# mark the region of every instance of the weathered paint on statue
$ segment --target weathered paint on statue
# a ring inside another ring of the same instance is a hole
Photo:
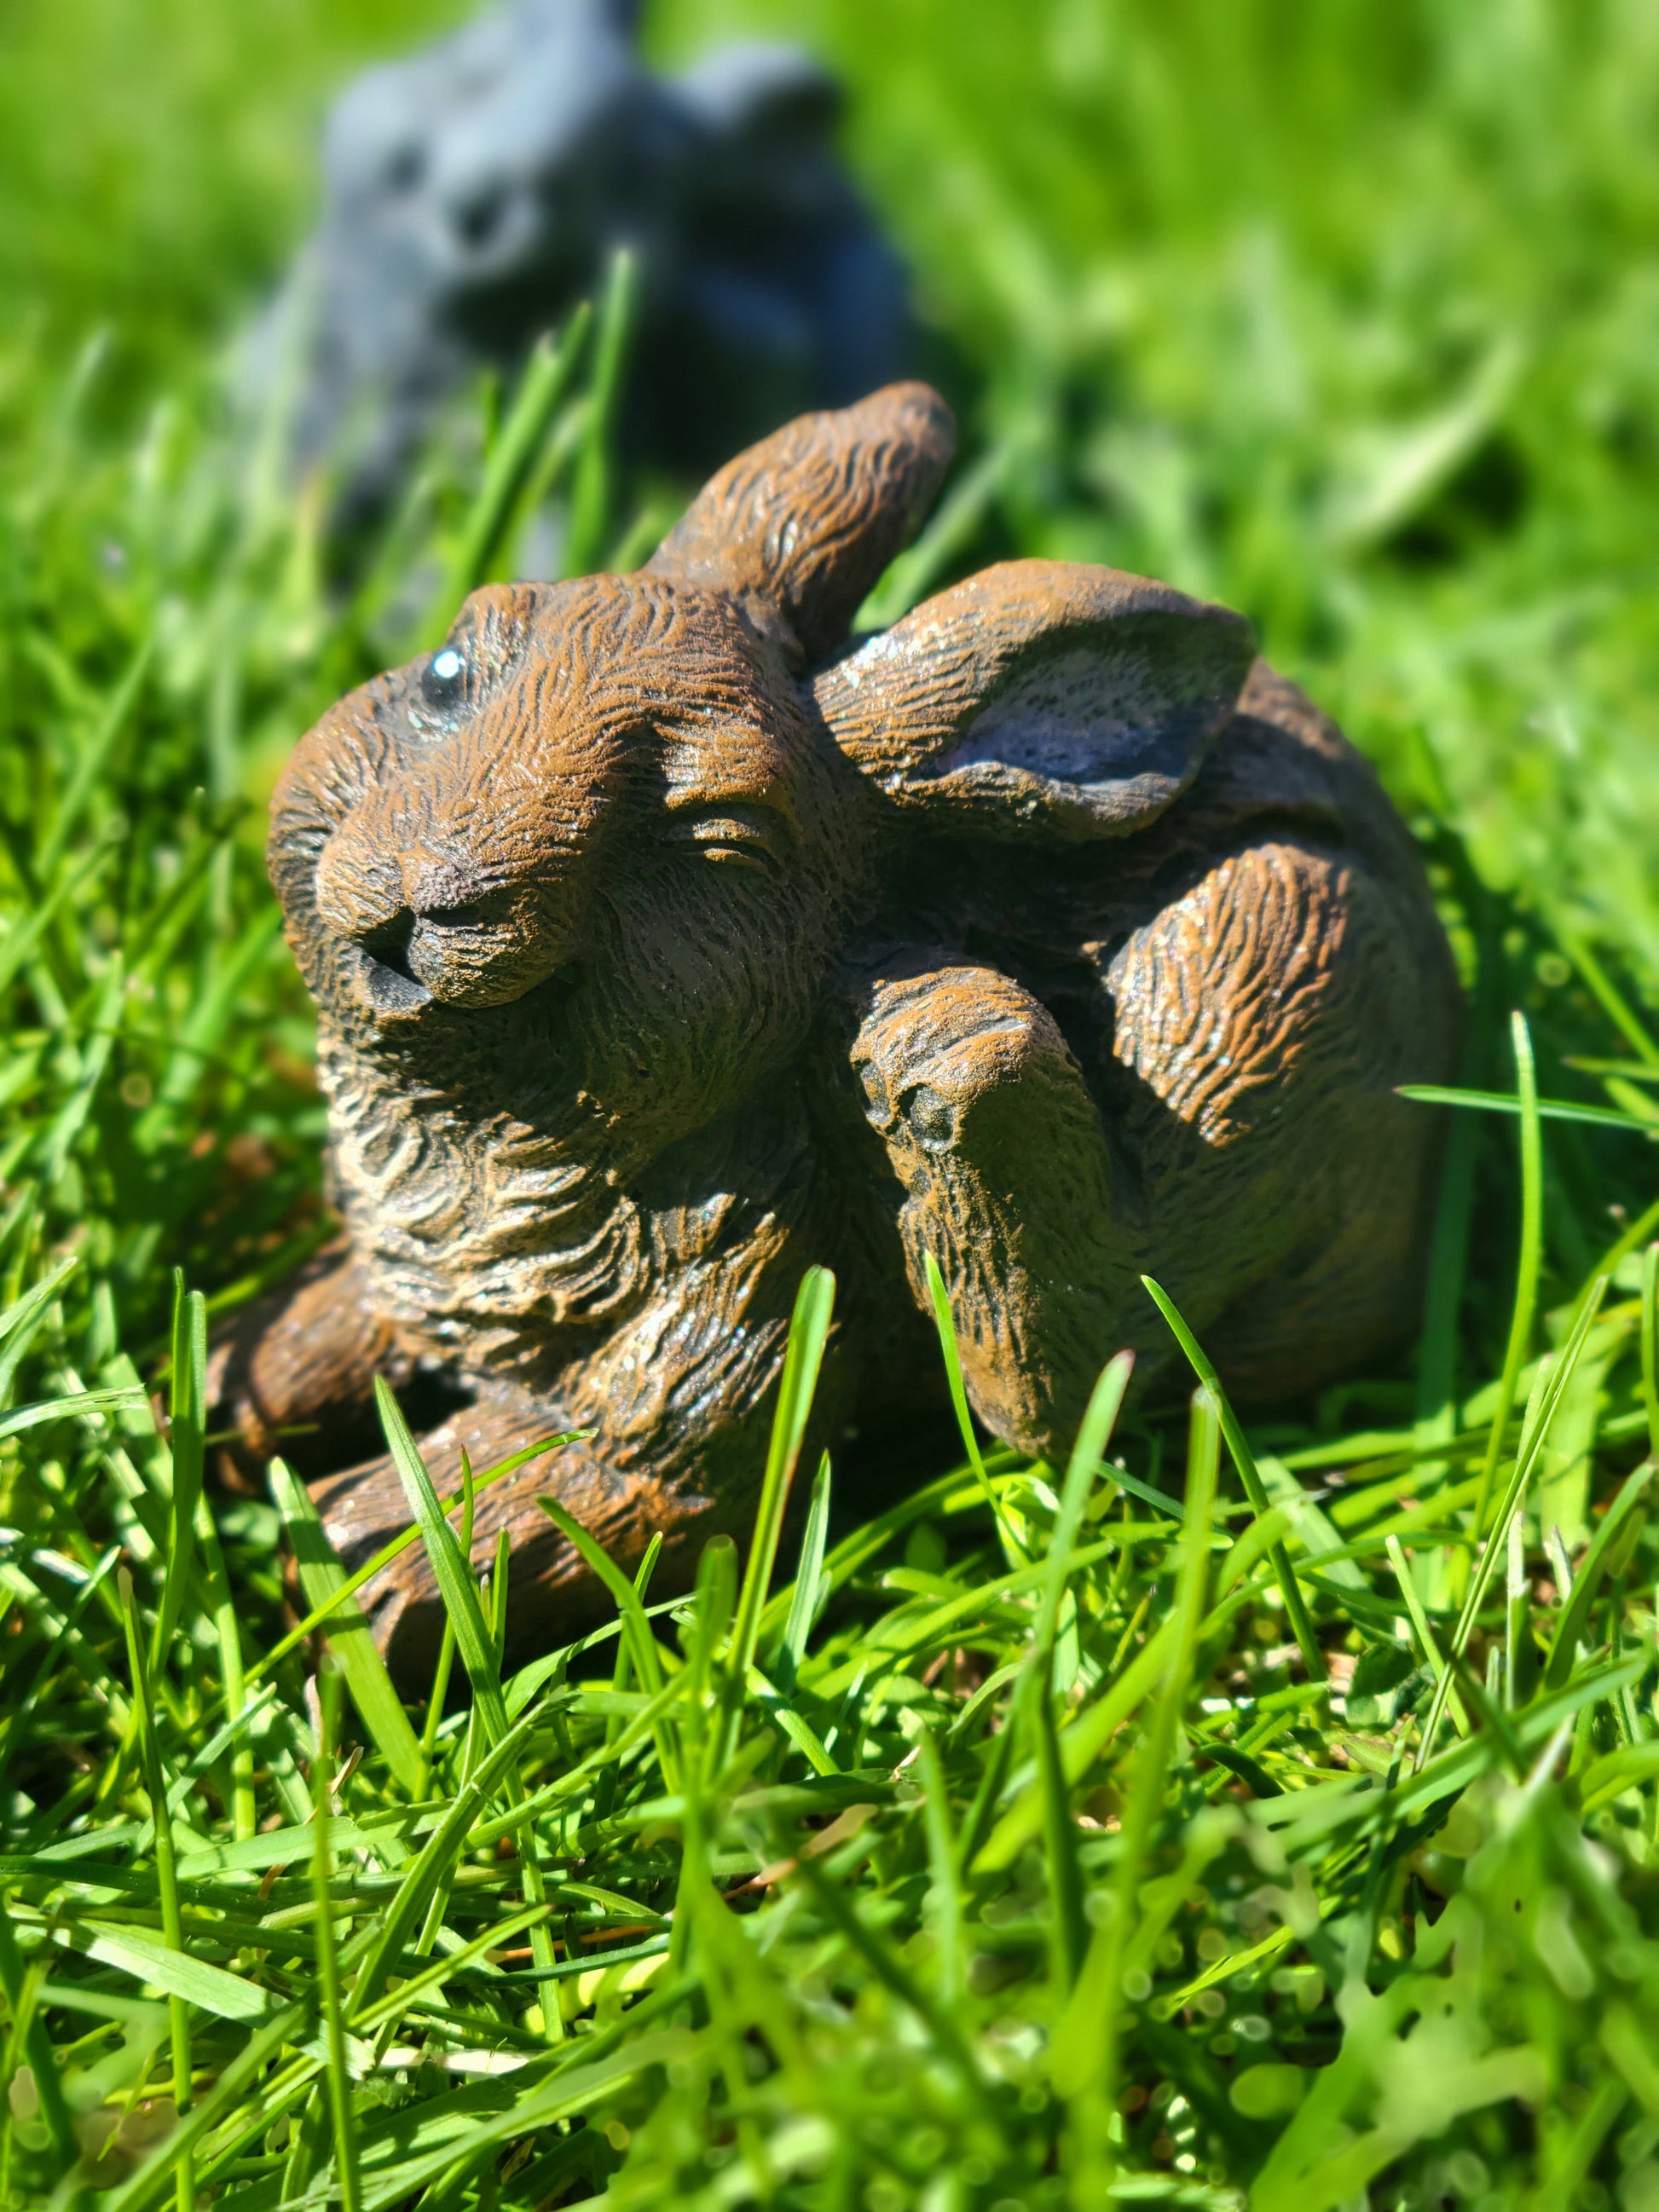
[[[478,1556],[512,1532],[514,1632],[521,1648],[564,1639],[593,1602],[580,1566],[533,1502],[550,1488],[624,1563],[664,1534],[663,1589],[717,1528],[744,1534],[757,1495],[792,1300],[809,1262],[831,1264],[842,1285],[819,1418],[876,1425],[935,1370],[924,1267],[932,1254],[950,1291],[970,1399],[992,1431],[1024,1451],[1063,1454],[1103,1363],[1131,1345],[1143,1388],[1172,1349],[1138,1279],[1155,1273],[1243,1396],[1305,1390],[1399,1340],[1413,1324],[1435,1124],[1395,1086],[1447,1073],[1457,1016],[1454,975],[1416,852],[1368,767],[1299,693],[1257,659],[1243,620],[1161,585],[1087,565],[1016,561],[968,579],[849,647],[854,611],[933,501],[952,450],[948,410],[922,385],[793,423],[724,469],[643,571],[474,592],[441,651],[353,692],[297,747],[273,801],[270,860],[292,945],[319,1007],[333,1182],[347,1238],[221,1352],[220,1391],[254,1451],[296,1423],[348,1455],[378,1368],[403,1388],[441,1486],[554,1431],[593,1431],[479,1500]],[[409,1517],[388,1462],[317,1473],[317,1498],[342,1557],[360,1562]],[[395,1663],[424,1657],[442,1614],[418,1547],[380,1578],[375,1618]]]

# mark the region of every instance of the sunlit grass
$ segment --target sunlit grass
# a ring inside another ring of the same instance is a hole
[[[326,589],[316,501],[216,429],[207,338],[299,209],[302,156],[282,125],[377,27],[368,10],[250,19],[242,51],[194,0],[171,0],[84,94],[77,144],[52,147],[98,0],[33,13],[1,97],[0,201],[52,174],[75,187],[7,240],[15,301],[53,297],[40,337],[0,339],[0,1521],[1,2197],[6,2203],[701,2206],[1033,2208],[1125,2196],[1306,2212],[1356,2204],[1651,2212],[1659,2203],[1659,1759],[1650,1486],[1659,1428],[1652,1033],[1651,313],[1635,241],[1650,206],[1654,52],[1623,7],[1302,13],[1072,8],[1001,15],[826,0],[811,17],[860,84],[854,137],[955,343],[969,453],[940,524],[875,595],[884,619],[963,565],[1015,549],[1106,557],[1249,605],[1279,656],[1346,711],[1416,819],[1471,990],[1468,1040],[1434,1228],[1423,1340],[1395,1365],[1242,1428],[1212,1395],[1123,1423],[1110,1370],[1070,1466],[1028,1468],[975,1432],[909,1468],[873,1518],[857,1447],[794,1464],[834,1285],[809,1279],[760,1522],[772,1580],[714,1543],[684,1601],[617,1576],[612,1627],[503,1678],[511,1566],[469,1557],[467,1500],[437,1500],[389,1403],[414,1534],[435,1552],[453,1623],[435,1698],[398,1698],[290,1478],[244,1498],[216,1485],[201,1388],[206,1331],[326,1237],[308,1008],[277,933],[254,800],[296,732],[343,687],[424,639],[471,580],[511,570],[543,495],[577,509],[575,558],[639,557],[672,494],[611,471],[591,331],[481,419],[465,407],[349,596]],[[138,124],[149,82],[158,125],[195,132],[171,172]],[[130,263],[166,237],[178,248],[137,298]],[[118,266],[109,338],[76,343]],[[1506,453],[1522,459],[1520,507],[1496,497]]]

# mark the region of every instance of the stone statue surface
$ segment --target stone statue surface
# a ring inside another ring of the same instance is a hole
[[[401,1389],[441,1490],[550,1433],[592,1431],[479,1498],[477,1557],[510,1528],[514,1648],[560,1642],[592,1617],[593,1591],[534,1498],[550,1490],[628,1566],[662,1532],[659,1592],[685,1578],[708,1533],[746,1534],[757,1492],[792,1304],[808,1263],[832,1265],[841,1288],[819,1410],[825,1436],[909,1407],[939,1370],[925,1271],[931,1253],[949,1290],[969,1398],[989,1431],[1024,1452],[1063,1455],[1103,1363],[1129,1345],[1144,1389],[1174,1352],[1139,1274],[1164,1282],[1243,1399],[1299,1393],[1388,1349],[1413,1325],[1436,1123],[1394,1087],[1448,1074],[1458,1017],[1455,975],[1416,850],[1368,765],[1301,693],[1258,659],[1243,619],[1159,584],[1095,566],[1016,560],[945,589],[878,635],[848,638],[855,609],[933,501],[953,448],[950,414],[927,386],[908,383],[790,423],[720,471],[641,571],[474,592],[441,650],[352,692],[298,744],[273,799],[269,860],[293,949],[316,1003],[342,1243],[242,1322],[216,1358],[220,1403],[257,1455],[307,1424],[322,1516],[348,1566],[408,1524],[404,1494],[367,1419],[377,1370]],[[442,1616],[418,1547],[368,1589],[395,1665],[424,1664]]]
[[[618,248],[634,252],[641,287],[626,423],[635,447],[657,461],[702,469],[800,408],[846,403],[905,368],[910,340],[902,272],[836,156],[838,86],[798,50],[751,43],[721,47],[674,78],[653,74],[636,55],[632,0],[507,0],[419,53],[368,70],[341,94],[325,128],[321,219],[274,311],[259,326],[250,349],[252,385],[293,380],[299,458],[331,459],[341,473],[341,520],[347,526],[385,507],[441,399],[486,364],[511,371],[536,337],[595,293]]]

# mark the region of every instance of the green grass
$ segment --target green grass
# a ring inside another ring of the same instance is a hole
[[[455,1697],[399,1705],[291,1483],[236,1498],[210,1480],[199,1379],[206,1329],[325,1236],[309,1012],[274,925],[256,803],[294,735],[345,685],[422,637],[472,575],[510,569],[542,453],[590,549],[638,556],[684,488],[612,483],[587,344],[568,392],[544,362],[514,407],[460,410],[356,598],[324,592],[315,514],[218,427],[216,355],[304,216],[307,125],[331,80],[438,9],[22,0],[0,82],[0,2201],[11,2204],[684,2205],[977,2212],[1140,2197],[1303,2212],[1355,2205],[1659,2209],[1659,1762],[1651,1472],[1659,1439],[1656,987],[1656,216],[1659,31],[1637,0],[1302,7],[819,1],[790,10],[854,81],[853,149],[917,269],[968,434],[953,519],[882,587],[889,615],[935,579],[1007,550],[1109,558],[1245,605],[1274,655],[1343,714],[1419,828],[1472,991],[1464,1083],[1495,1107],[1454,1115],[1422,1341],[1398,1363],[1243,1431],[1213,1400],[1114,1426],[1114,1370],[1069,1468],[1029,1468],[972,1438],[874,1516],[856,1464],[791,1469],[832,1286],[809,1279],[763,1518],[772,1589],[716,1544],[684,1604],[621,1586],[613,1629],[505,1681],[495,1662],[510,1586],[471,1574],[401,1435],[411,1519],[447,1581]],[[670,53],[738,19],[727,0],[689,0],[653,26]],[[284,1543],[331,1650],[283,1609]]]

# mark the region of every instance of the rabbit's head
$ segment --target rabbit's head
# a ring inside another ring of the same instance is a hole
[[[1160,812],[1196,771],[1206,743],[1230,716],[1252,653],[1240,619],[1109,570],[1048,562],[1008,563],[953,587],[850,653],[844,641],[860,599],[925,513],[951,456],[951,417],[936,394],[913,384],[890,387],[850,410],[799,419],[723,470],[641,573],[477,591],[441,649],[349,695],[298,746],[274,799],[270,866],[307,980],[337,1027],[362,1045],[411,1058],[427,1038],[519,1035],[529,1008],[544,1028],[574,1024],[586,1074],[668,1102],[684,1127],[799,1042],[866,860],[886,833],[1066,841],[1120,836]]]
[[[678,137],[659,91],[631,51],[635,9],[617,0],[519,0],[487,12],[426,50],[368,69],[343,93],[329,118],[325,138],[327,231],[336,250],[351,249],[354,276],[452,301],[488,294],[538,272],[585,282],[607,233],[639,228],[641,195],[674,158]]]

